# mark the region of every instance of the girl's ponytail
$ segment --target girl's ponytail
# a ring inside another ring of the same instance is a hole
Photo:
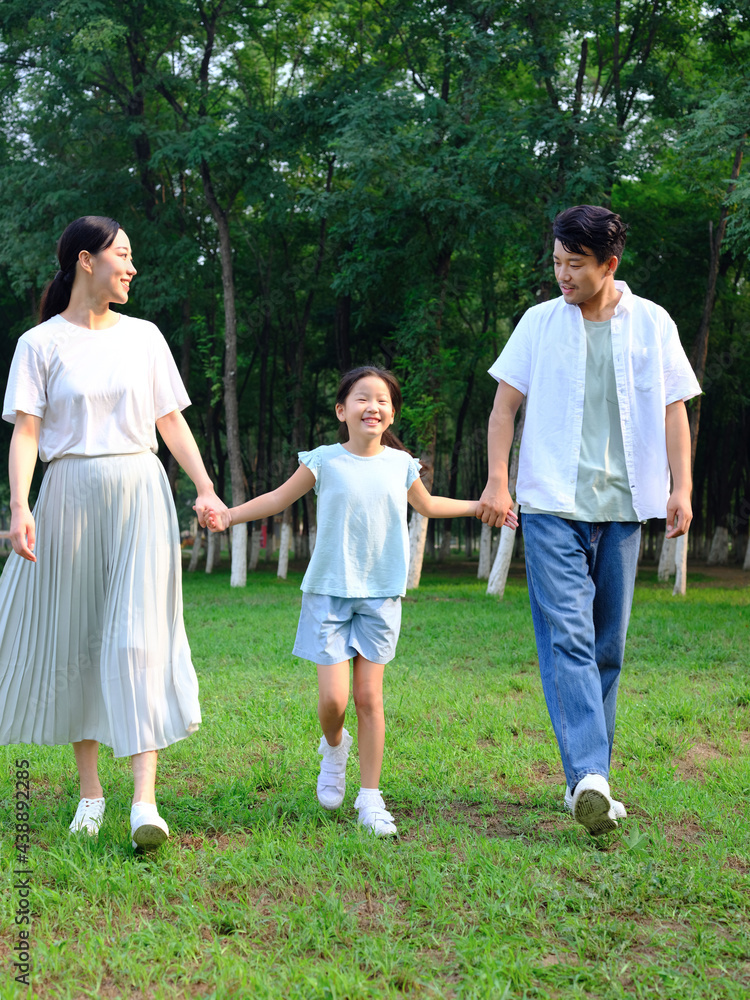
[[[108,217],[84,216],[75,220],[67,226],[58,242],[57,253],[60,268],[52,280],[45,288],[41,299],[39,321],[43,322],[65,310],[69,304],[75,278],[79,254],[85,250],[93,256],[110,246],[114,241],[120,226],[118,222]]]

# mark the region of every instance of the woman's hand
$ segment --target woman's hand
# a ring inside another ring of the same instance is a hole
[[[213,533],[224,531],[232,524],[231,510],[222,505],[223,510],[217,510],[211,507],[206,507],[203,511],[205,525]],[[193,509],[197,511],[197,503]]]
[[[201,527],[211,527],[208,522],[208,517],[209,513],[213,513],[216,518],[220,518],[224,515],[228,513],[228,509],[222,500],[212,491],[206,491],[198,496],[193,507]],[[229,526],[230,520],[228,519],[224,527],[210,530],[224,530],[224,528]]]
[[[11,518],[10,537],[13,550],[23,558],[31,562],[37,562],[33,551],[35,544],[35,521],[28,505],[12,507]]]

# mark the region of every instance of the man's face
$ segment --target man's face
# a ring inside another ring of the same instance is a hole
[[[587,302],[600,293],[609,277],[614,274],[618,262],[616,257],[612,257],[607,263],[599,264],[591,251],[586,247],[581,248],[588,252],[584,255],[567,252],[559,240],[555,240],[553,257],[555,276],[566,303],[579,305]]]

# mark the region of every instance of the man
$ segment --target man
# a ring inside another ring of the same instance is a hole
[[[627,810],[610,795],[609,771],[615,724],[616,700],[640,547],[640,522],[651,517],[667,517],[667,538],[685,534],[691,521],[690,437],[685,401],[700,392],[671,318],[660,306],[634,295],[624,282],[614,280],[626,239],[626,228],[619,216],[601,207],[582,205],[564,211],[554,220],[554,271],[562,296],[528,309],[489,373],[499,382],[489,425],[489,477],[476,515],[490,525],[502,525],[513,504],[508,489],[508,462],[516,412],[526,395],[526,415],[520,450],[517,496],[521,509],[530,600],[544,693],[567,780],[565,805],[594,837],[614,829]],[[674,484],[669,494],[669,470]]]

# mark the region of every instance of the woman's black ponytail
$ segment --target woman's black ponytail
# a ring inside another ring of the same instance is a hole
[[[67,226],[58,242],[57,253],[60,268],[50,283],[46,286],[41,299],[39,321],[43,322],[65,310],[69,304],[73,285],[76,275],[76,268],[80,251],[87,250],[92,256],[111,246],[120,228],[119,223],[112,218],[95,216],[85,216],[75,220]]]

